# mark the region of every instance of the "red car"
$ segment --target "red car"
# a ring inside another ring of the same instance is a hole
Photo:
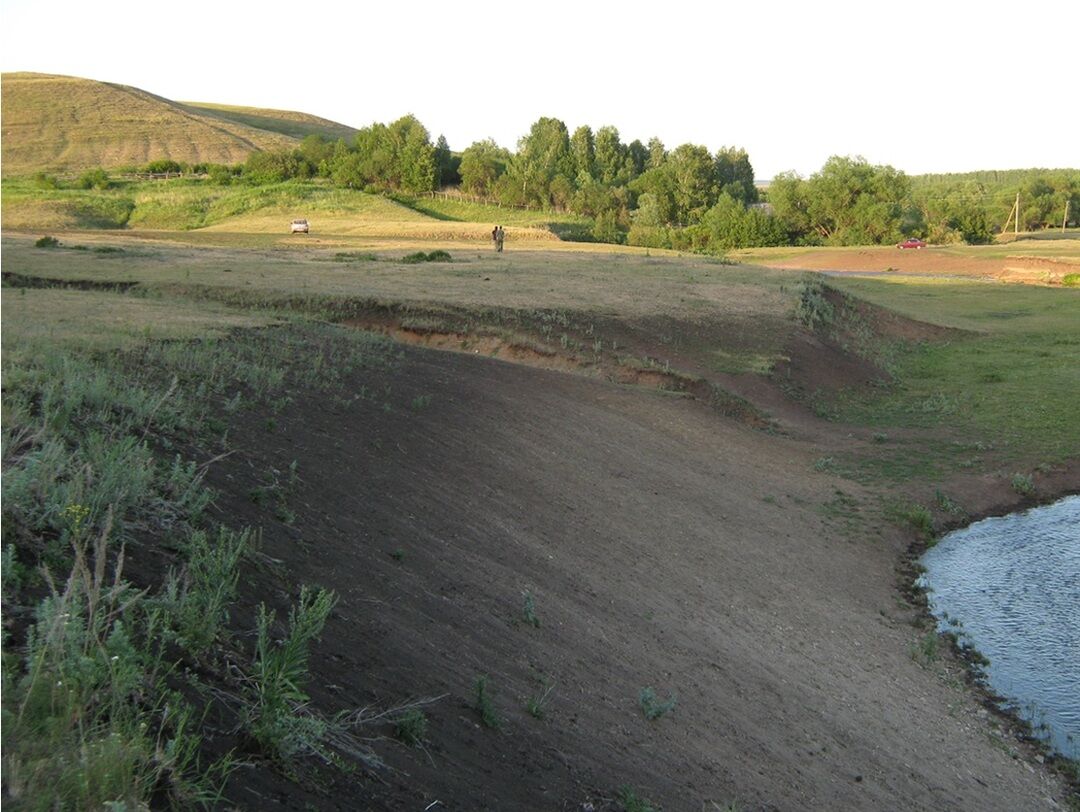
[[[926,247],[926,242],[920,239],[914,238],[909,238],[901,243],[897,244],[897,248],[904,249],[922,249]]]

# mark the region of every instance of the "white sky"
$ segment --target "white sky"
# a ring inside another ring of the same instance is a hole
[[[136,86],[166,98],[300,110],[356,127],[413,113],[456,151],[489,136],[510,149],[540,115],[560,118],[570,127],[616,125],[624,142],[659,136],[670,149],[684,142],[746,148],[760,180],[787,169],[810,175],[831,155],[856,155],[912,173],[1080,165],[1080,93],[1076,87],[1080,2],[1067,0],[1039,5],[991,0],[910,0],[904,3],[791,0],[620,2],[548,0],[527,3],[462,0],[395,2],[214,2],[156,3],[145,0],[0,0],[0,69],[63,74]]]

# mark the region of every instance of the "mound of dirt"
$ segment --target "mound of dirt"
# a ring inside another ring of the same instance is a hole
[[[427,697],[428,728],[423,749],[392,740],[392,725],[373,723],[365,732],[389,767],[373,775],[325,771],[299,788],[267,769],[240,768],[229,786],[230,802],[248,809],[618,809],[617,789],[624,786],[666,809],[713,809],[736,801],[742,810],[814,809],[1011,810],[1045,808],[1064,791],[1046,771],[1036,771],[997,747],[977,704],[960,689],[929,674],[909,657],[915,609],[897,604],[893,568],[907,541],[882,526],[872,538],[848,536],[835,521],[838,512],[867,510],[864,491],[811,470],[819,449],[811,443],[752,430],[697,401],[466,354],[407,347],[396,369],[358,373],[336,398],[293,392],[291,402],[275,415],[248,415],[229,430],[233,453],[209,469],[218,511],[232,524],[262,527],[261,566],[248,575],[240,623],[263,600],[283,610],[303,582],[335,589],[341,600],[314,654],[311,695],[324,713],[361,707],[373,712]],[[290,467],[299,474],[276,511],[251,495]],[[487,727],[477,709],[477,681],[483,676],[497,722]],[[676,703],[651,721],[643,711],[642,690]],[[222,730],[215,746],[232,742]]]

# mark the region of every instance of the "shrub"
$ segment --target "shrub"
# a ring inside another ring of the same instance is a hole
[[[177,161],[166,159],[159,159],[150,162],[145,165],[142,170],[143,172],[156,174],[163,173],[179,173],[183,170],[181,166]]]
[[[60,246],[60,241],[52,236],[44,236],[35,241],[35,247],[40,248],[54,248]]]
[[[247,723],[253,737],[266,753],[285,760],[310,752],[320,752],[328,726],[324,720],[297,712],[309,699],[304,689],[308,676],[309,644],[319,636],[336,601],[335,593],[303,586],[298,603],[290,612],[288,632],[284,640],[277,643],[271,639],[271,630],[276,615],[260,603],[257,625],[256,653],[250,689],[251,707],[248,712]]]
[[[522,594],[524,600],[522,614],[523,618],[527,624],[531,625],[536,628],[540,627],[540,621],[535,612],[535,602],[533,597],[530,592],[526,591]]]
[[[479,714],[482,723],[485,727],[497,729],[501,726],[501,721],[496,712],[487,691],[487,677],[481,674],[476,681],[476,701],[475,708]]]
[[[541,688],[535,696],[529,698],[526,703],[526,708],[529,714],[540,721],[545,718],[546,714],[544,707],[554,687],[554,683],[550,684],[541,681]]]
[[[426,736],[428,721],[425,714],[417,708],[408,709],[395,723],[395,736],[404,743],[412,747],[421,746]]]
[[[421,251],[410,254],[404,256],[401,261],[406,264],[415,264],[427,262],[448,262],[452,261],[451,255],[447,252],[442,250],[437,250],[427,253]]]
[[[38,172],[33,175],[32,181],[35,187],[39,189],[55,189],[59,188],[59,183],[56,177],[47,174],[43,172]]]
[[[1032,476],[1028,474],[1016,473],[1011,477],[1011,485],[1015,492],[1023,496],[1029,496],[1035,493],[1035,488]]]
[[[85,172],[81,175],[76,184],[78,188],[86,190],[91,189],[104,190],[110,188],[110,182],[108,174],[103,169],[99,168]]]
[[[639,703],[645,718],[651,721],[658,719],[674,709],[676,704],[677,698],[673,693],[666,701],[660,702],[652,687],[645,687],[640,691],[639,698]]]
[[[802,281],[798,302],[796,306],[796,316],[798,320],[811,329],[827,326],[833,323],[835,311],[833,306],[825,296],[826,286],[819,280]]]
[[[204,531],[193,532],[187,545],[189,562],[181,574],[171,570],[166,577],[163,603],[168,609],[173,620],[177,641],[197,655],[206,652],[217,639],[228,618],[228,608],[234,599],[239,576],[239,562],[248,545],[250,536],[248,532],[236,533],[222,527],[212,542]]]
[[[617,797],[625,812],[658,812],[660,811],[647,800],[638,797],[633,789],[628,785],[624,785],[620,789]]]
[[[939,639],[936,631],[932,629],[921,637],[917,643],[912,644],[911,651],[911,658],[921,665],[926,666],[937,660],[939,653]]]
[[[1071,273],[1063,276],[1062,281],[1062,285],[1069,287],[1080,287],[1080,273]]]

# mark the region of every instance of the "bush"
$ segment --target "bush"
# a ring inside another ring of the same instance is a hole
[[[39,172],[34,174],[32,179],[34,186],[40,189],[55,189],[59,188],[59,183],[56,177],[47,174],[43,172]]]
[[[99,168],[85,172],[81,175],[76,184],[79,189],[89,190],[90,189],[105,190],[109,188],[111,184],[107,173],[103,169]]]
[[[406,711],[395,723],[395,736],[404,743],[412,747],[421,746],[426,737],[428,721],[426,715],[416,707]]]
[[[276,615],[261,604],[257,622],[256,656],[253,673],[252,706],[249,712],[248,725],[256,741],[270,755],[285,759],[308,752],[318,751],[326,728],[320,719],[296,714],[298,708],[308,702],[309,698],[304,689],[308,676],[309,644],[319,636],[336,601],[335,593],[324,590],[313,590],[305,586],[301,591],[298,605],[290,611],[288,635],[281,643],[271,640],[271,631]]]
[[[485,727],[497,729],[501,726],[501,721],[496,712],[487,691],[487,677],[482,675],[478,677],[475,685],[476,691],[476,701],[475,708],[479,714],[482,723]]]
[[[674,709],[676,705],[677,699],[673,693],[666,701],[660,701],[652,687],[645,687],[640,691],[639,698],[639,703],[642,711],[646,719],[650,721],[658,719]]]
[[[1062,285],[1069,287],[1080,287],[1080,273],[1071,273],[1065,275],[1062,279]]]
[[[1011,479],[1011,485],[1015,492],[1023,496],[1029,496],[1035,493],[1035,488],[1032,476],[1027,474],[1015,473]]]
[[[181,165],[177,162],[173,160],[163,159],[159,159],[147,163],[142,169],[143,172],[156,174],[165,173],[180,173],[182,169]]]
[[[834,307],[825,296],[826,286],[819,280],[801,282],[800,298],[796,306],[796,316],[798,320],[811,329],[831,325],[835,316]]]
[[[448,262],[452,261],[451,255],[447,252],[442,250],[437,250],[427,253],[421,251],[410,254],[404,256],[401,261],[406,264],[417,264],[427,262]]]
[[[40,248],[55,248],[60,245],[60,241],[52,236],[44,236],[35,241],[35,247]]]

